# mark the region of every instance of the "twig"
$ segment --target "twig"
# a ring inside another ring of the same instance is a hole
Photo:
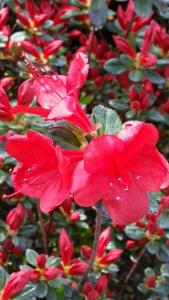
[[[85,282],[89,272],[90,272],[93,266],[97,252],[99,239],[101,231],[101,226],[102,220],[101,215],[98,209],[97,208],[96,215],[96,223],[94,239],[93,247],[91,256],[88,268],[85,273],[81,280],[80,285],[84,283]]]
[[[38,198],[37,203],[37,211],[40,225],[42,236],[43,246],[45,255],[46,254],[48,254],[48,241],[46,232],[43,221],[42,213],[40,207],[40,201]]]
[[[140,253],[138,258],[137,260],[132,267],[130,271],[126,277],[122,286],[121,291],[120,291],[118,300],[122,300],[122,297],[125,290],[125,288],[130,279],[137,267],[139,263],[145,252],[146,248],[146,246],[144,246],[144,247]]]
[[[92,28],[92,33],[90,45],[88,53],[88,62],[90,66],[91,59],[91,55],[93,46],[95,31],[95,27]]]

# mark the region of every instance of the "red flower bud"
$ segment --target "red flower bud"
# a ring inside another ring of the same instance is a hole
[[[136,245],[135,241],[131,240],[127,240],[125,246],[127,249],[132,249],[136,247]]]
[[[50,267],[48,268],[46,268],[43,275],[46,280],[49,281],[54,279],[58,276],[63,274],[62,273],[59,269]]]
[[[41,254],[37,256],[36,259],[37,264],[38,268],[43,269],[45,269],[45,267],[47,259],[45,254]]]
[[[32,270],[31,273],[30,277],[30,281],[35,282],[36,282],[40,279],[41,275],[40,271],[36,269],[34,270]]]
[[[14,246],[12,251],[13,253],[16,257],[20,257],[22,254],[23,253],[21,248],[17,246]]]
[[[91,247],[84,245],[81,247],[81,253],[86,259],[90,259],[92,251]]]
[[[156,286],[156,282],[154,276],[150,275],[146,278],[145,285],[150,288],[155,288]]]
[[[22,270],[22,271],[11,273],[13,274],[9,277],[7,282],[2,291],[1,298],[1,300],[7,300],[11,298],[16,294],[22,290],[26,285],[29,282],[30,278],[30,274],[31,274],[30,270]]]
[[[72,213],[70,217],[70,221],[75,222],[79,221],[80,219],[80,212],[76,212]]]
[[[107,290],[108,282],[106,275],[101,275],[99,279],[97,280],[96,289],[99,293],[103,293],[102,292]]]
[[[16,208],[12,209],[8,214],[6,218],[6,222],[10,229],[11,230],[17,231],[23,222],[24,220],[25,214],[23,206],[20,204],[18,204]]]

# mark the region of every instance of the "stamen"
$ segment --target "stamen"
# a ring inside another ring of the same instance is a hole
[[[26,69],[27,69],[29,73],[31,73],[33,77],[37,80],[42,87],[45,88],[48,93],[53,92],[59,97],[63,100],[64,100],[64,97],[60,95],[56,89],[54,89],[54,88],[50,83],[45,80],[44,76],[45,75],[51,76],[44,66],[40,61],[39,59],[36,59],[36,61],[41,69],[46,72],[45,73],[44,75],[40,72],[40,68],[36,67],[29,59],[29,58],[25,56],[24,58],[25,60]],[[58,74],[57,74],[50,68],[55,75],[57,79],[58,80],[60,81],[63,86],[63,83],[61,79],[59,78]],[[53,77],[52,79],[54,80]]]

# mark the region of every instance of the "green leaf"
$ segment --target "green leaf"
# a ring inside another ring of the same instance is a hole
[[[69,279],[65,279],[60,277],[55,278],[57,279],[51,280],[48,282],[50,284],[48,285],[54,288],[60,288],[60,287],[65,285],[66,286],[70,284],[71,282]]]
[[[70,5],[71,5],[81,8],[85,8],[86,7],[85,4],[82,3],[78,1],[74,0],[70,0]]]
[[[8,274],[5,270],[4,268],[0,267],[0,289],[1,291],[4,286],[8,278]]]
[[[160,269],[161,272],[163,276],[167,277],[168,279],[169,277],[169,265],[167,264],[163,264]]]
[[[166,119],[165,117],[161,112],[154,109],[152,109],[148,111],[147,117],[150,121],[154,121],[160,123],[158,122],[166,123]]]
[[[36,285],[36,289],[35,293],[36,297],[41,298],[47,297],[46,296],[48,292],[48,287],[46,283],[44,282],[40,282]]]
[[[60,263],[60,258],[58,257],[50,256],[47,260],[46,267],[55,267],[59,265]]]
[[[54,289],[50,287],[48,287],[48,293],[46,297],[47,300],[59,300],[59,299],[56,294],[55,289]]]
[[[158,85],[163,84],[165,83],[165,78],[163,77],[159,74],[151,70],[144,70],[144,76],[146,76],[151,82],[155,84],[160,84]]]
[[[148,290],[145,285],[146,284],[140,283],[137,288],[141,293],[146,294]]]
[[[144,231],[140,228],[132,224],[133,225],[130,225],[126,226],[125,231],[126,235],[130,238],[135,240],[140,239],[145,237],[145,235]]]
[[[149,241],[146,246],[149,253],[154,254],[156,254],[158,252],[160,245],[161,244],[157,241]]]
[[[101,127],[98,129],[98,133],[101,134],[116,134],[121,130],[122,126],[122,124],[120,119],[116,112],[113,110],[105,107],[101,105],[97,105],[93,110],[93,112],[91,116],[92,120],[95,124],[100,124]]]
[[[143,80],[144,76],[143,72],[140,70],[135,70],[129,73],[129,79],[134,82],[138,82],[142,80]]]
[[[38,254],[36,251],[31,249],[27,249],[26,252],[26,259],[28,263],[34,266],[37,266],[36,258]]]
[[[25,237],[29,237],[33,236],[36,232],[37,230],[36,226],[29,224],[25,226],[24,227],[21,232],[21,234]]]
[[[29,284],[19,293],[17,293],[16,298],[18,300],[28,300],[33,299],[33,296],[35,296],[36,286],[33,284]]]
[[[135,3],[135,10],[137,14],[143,17],[150,15],[152,11],[152,1],[150,0],[136,0]]]
[[[151,276],[155,276],[155,274],[153,270],[154,269],[148,268],[147,269],[146,267],[145,272],[146,277]]]
[[[115,264],[113,264],[109,265],[109,267],[107,269],[108,273],[110,273],[112,275],[117,275],[115,274],[119,271],[119,267]]]
[[[159,259],[160,260],[164,262],[169,262],[169,246],[165,245],[162,244],[162,246],[161,244],[156,254]]]
[[[116,110],[123,111],[125,111],[129,109],[129,102],[128,98],[122,98],[120,99],[110,100],[109,103],[110,106]]]
[[[122,65],[122,64],[119,59],[115,58],[113,58],[111,59],[106,61],[106,63],[104,65],[104,70],[105,70],[109,73],[113,74],[114,75],[119,75],[126,71],[127,69],[125,65]]]
[[[108,8],[106,2],[106,0],[93,0],[91,3],[90,9],[90,13],[89,15],[91,23],[92,24],[94,28],[99,28],[99,29],[103,27],[107,20],[108,12]]]
[[[28,36],[25,31],[17,31],[19,32],[15,32],[15,33],[11,35],[11,41],[16,42],[21,42],[28,38]]]
[[[89,13],[90,12],[86,9],[87,10],[75,11],[77,10],[72,10],[64,14],[61,18],[61,19],[65,19],[70,18],[75,16],[79,16],[84,15]]]
[[[169,59],[165,58],[167,59],[158,59],[157,63],[158,67],[159,65],[160,67],[169,65]]]
[[[161,228],[165,229],[169,229],[169,213],[163,213],[165,214],[161,214],[158,219],[158,224],[160,227]]]

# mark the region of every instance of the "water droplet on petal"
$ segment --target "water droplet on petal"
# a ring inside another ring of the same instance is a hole
[[[26,182],[28,179],[26,178],[22,181]]]
[[[128,191],[128,185],[126,183],[123,179],[124,178],[119,177],[118,179],[120,187],[125,191]]]
[[[109,185],[112,187],[113,185],[113,183],[111,181]]]
[[[26,171],[30,172],[31,170],[31,168],[27,168],[29,169]]]
[[[10,167],[9,172],[12,172],[12,168],[11,169]]]
[[[138,180],[141,179],[141,176],[136,176],[137,181]]]
[[[117,195],[116,200],[120,200],[121,199],[119,195],[118,197]]]

